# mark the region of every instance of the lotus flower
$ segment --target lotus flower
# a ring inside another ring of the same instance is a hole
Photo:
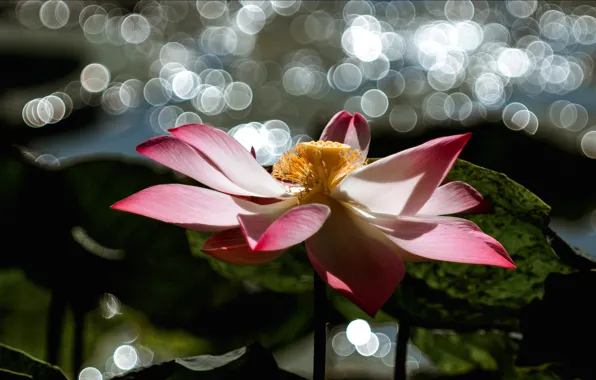
[[[300,143],[281,157],[269,174],[241,144],[224,132],[202,124],[186,125],[169,130],[172,135],[153,138],[137,147],[138,152],[211,188],[176,184],[159,185],[147,188],[116,203],[111,208],[141,215],[190,229],[214,233],[204,244],[203,251],[215,258],[232,264],[252,265],[270,262],[294,245],[305,242],[309,259],[321,279],[373,316],[391,295],[405,274],[404,261],[437,260],[515,268],[513,261],[499,242],[484,233],[472,221],[443,215],[479,211],[486,205],[481,195],[468,184],[458,181],[441,184],[471,135],[465,134],[438,138],[366,165],[371,130],[363,116],[342,111],[334,116],[324,130],[319,141]]]

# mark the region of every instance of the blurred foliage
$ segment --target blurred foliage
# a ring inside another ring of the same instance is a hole
[[[302,244],[292,247],[280,257],[268,263],[260,265],[242,266],[229,264],[215,259],[201,251],[202,246],[210,234],[191,230],[187,230],[187,233],[192,253],[197,256],[208,260],[212,268],[223,277],[232,280],[248,280],[252,283],[276,292],[293,293],[309,291],[313,290],[313,272],[306,254],[305,246]]]
[[[18,269],[1,269],[0,274],[0,341],[9,343],[28,352],[33,355],[41,357],[45,354],[44,345],[40,343],[40,337],[44,337],[46,326],[46,312],[50,302],[50,295],[49,291],[34,284],[27,280],[23,272]]]
[[[535,366],[554,363],[562,367],[563,378],[576,378],[589,379],[596,378],[596,368],[593,362],[593,350],[587,347],[596,340],[596,313],[591,295],[596,286],[596,273],[591,271],[569,274],[553,273],[546,278],[544,295],[541,300],[536,299],[525,308],[521,323],[521,330],[523,337],[521,342],[518,363],[522,365]]]
[[[24,352],[10,347],[0,343],[0,378],[5,379],[17,379],[26,378],[44,380],[67,380],[65,374],[58,368],[35,358]]]
[[[417,380],[430,379],[483,379],[506,380],[559,380],[576,378],[567,376],[562,373],[563,368],[552,363],[532,366],[521,366],[515,361],[518,355],[519,343],[508,334],[501,331],[487,331],[483,330],[471,333],[458,333],[446,330],[431,330],[420,328],[415,328],[412,338],[413,343],[433,361],[437,368],[436,374],[430,373],[420,373],[413,377]],[[581,377],[587,379],[591,377]]]
[[[424,263],[407,263],[408,278],[398,287],[393,300],[389,302],[385,310],[399,317],[400,311],[428,322],[435,321],[445,324],[465,322],[470,325],[492,325],[515,329],[519,315],[519,310],[533,299],[542,295],[544,279],[552,272],[570,273],[573,269],[561,263],[546,238],[544,231],[547,225],[550,208],[531,192],[502,174],[458,160],[446,180],[467,182],[479,191],[494,207],[490,213],[461,216],[474,222],[486,233],[501,242],[516,264],[516,270],[480,265],[467,265],[435,261]]]
[[[69,308],[58,312],[63,314],[58,321],[65,321],[63,337],[67,358],[72,351],[72,317],[69,310],[81,310],[94,318],[86,325],[87,355],[110,325],[95,313],[100,298],[105,292],[114,294],[127,306],[125,316],[117,316],[115,320],[132,322],[143,331],[141,342],[164,348],[164,357],[223,352],[255,340],[271,348],[286,345],[309,331],[312,321],[312,297],[311,293],[295,294],[282,294],[270,291],[258,291],[240,282],[233,282],[219,276],[205,260],[198,260],[191,255],[184,230],[153,220],[112,210],[110,204],[144,188],[161,183],[184,182],[189,180],[141,162],[127,162],[116,159],[99,159],[71,163],[59,170],[41,167],[26,160],[17,152],[8,152],[2,159],[3,190],[12,202],[3,203],[6,228],[0,229],[0,237],[18,247],[18,252],[3,255],[0,259],[0,268],[21,267],[28,278],[44,288],[33,285],[19,272],[3,270],[0,274],[0,292],[7,293],[0,303],[1,340],[42,356],[46,355],[43,339],[52,297],[63,300]],[[33,240],[29,235],[32,222],[43,226]],[[70,368],[70,360],[61,360],[62,364]],[[242,323],[238,323],[237,315],[243,315]]]
[[[516,345],[506,333],[500,332],[480,332],[459,334],[449,331],[437,332],[417,327],[413,332],[412,339],[413,343],[432,360],[435,365],[445,374],[460,374],[479,369],[485,371],[499,371],[502,379],[516,378],[514,366]]]
[[[114,378],[124,380],[147,380],[151,379],[170,380],[235,380],[241,378],[251,378],[289,380],[300,380],[299,376],[280,370],[270,352],[257,344],[252,345],[232,351],[220,356],[214,356],[208,355],[184,358],[180,358],[130,372]]]
[[[124,341],[141,333],[135,342],[153,348],[156,359],[185,355],[191,352],[201,353],[212,352],[215,348],[209,340],[199,338],[183,330],[159,329],[152,325],[142,313],[123,305],[121,314],[109,319],[104,318],[100,309],[96,307],[88,313],[85,322],[85,345],[84,350],[88,355],[102,349],[102,357],[107,357]],[[20,269],[1,269],[0,274],[0,341],[8,343],[38,357],[43,357],[45,353],[44,336],[48,327],[47,314],[51,299],[50,291],[31,282]],[[66,310],[64,329],[62,336],[63,345],[61,349],[62,357],[59,364],[66,369],[72,366],[70,355],[72,351],[73,326],[71,310]],[[94,364],[101,368],[105,363],[105,358]]]
[[[294,380],[303,379],[298,376],[279,369],[272,354],[268,350],[257,344],[252,344],[247,347],[243,347],[220,356],[207,355],[175,359],[150,366],[143,367],[111,378],[125,380],[141,380],[148,379],[171,380],[234,380],[248,376],[265,379]],[[35,358],[21,351],[0,343],[0,378],[11,380],[29,379],[44,380],[67,380],[66,375],[58,368]]]

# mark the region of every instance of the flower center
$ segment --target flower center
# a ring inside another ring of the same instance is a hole
[[[365,164],[365,157],[361,152],[345,144],[329,141],[313,141],[298,144],[292,149],[284,154],[273,167],[272,176],[277,179],[297,186],[298,197],[301,201],[308,195],[312,195],[320,193],[329,195],[345,176]]]

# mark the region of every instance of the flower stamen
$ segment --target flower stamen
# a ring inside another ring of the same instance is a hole
[[[300,143],[281,157],[279,161],[273,166],[272,177],[302,187],[298,195],[299,200],[304,199],[307,194],[322,193],[328,195],[348,174],[364,165],[365,161],[364,155],[356,149],[352,150],[350,146],[341,143],[328,141],[318,141],[312,142]]]

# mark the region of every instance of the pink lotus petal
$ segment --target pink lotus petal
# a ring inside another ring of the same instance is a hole
[[[346,177],[332,193],[333,198],[346,202],[353,201],[367,208],[373,212],[398,215],[409,215],[416,214],[425,204],[450,170],[456,159],[471,135],[467,134],[451,136],[434,139],[416,147],[405,150],[377,161],[353,172]]]
[[[259,196],[268,197],[280,197],[285,193],[285,189],[264,169],[240,143],[223,131],[201,124],[190,124],[169,130],[172,134],[195,148],[237,186]]]
[[[325,222],[329,215],[330,211],[328,207],[324,205],[314,203],[295,207],[287,211],[280,216],[273,213],[265,214],[239,215],[238,218],[242,230],[250,247],[256,251],[273,251],[286,249],[302,242],[317,232]]]
[[[251,196],[255,194],[239,187],[232,182],[207,160],[200,155],[195,149],[181,140],[170,136],[160,136],[151,139],[141,144],[137,148],[137,152],[146,156],[170,168],[194,179],[209,187],[222,192],[230,194]]]
[[[427,259],[472,264],[483,264],[511,268],[515,268],[513,261],[499,242],[482,232],[479,227],[472,222],[461,218],[423,216],[407,217],[399,216],[391,219],[377,220],[375,224],[397,245],[410,253]]]
[[[275,205],[263,206],[211,190],[198,187],[179,184],[169,184],[153,186],[140,191],[114,204],[111,208],[144,216],[190,229],[208,232],[215,232],[238,227],[237,215],[248,215],[267,210]]]
[[[243,233],[239,227],[214,234],[206,240],[201,251],[217,259],[231,264],[240,265],[257,265],[269,262],[280,256],[285,250],[257,252],[251,250],[247,243]]]
[[[418,213],[418,215],[443,215],[461,213],[475,213],[490,211],[490,205],[485,201],[480,193],[467,183],[458,181],[453,181],[437,188],[430,198]]]
[[[331,215],[319,232],[306,241],[309,258],[318,275],[333,288],[349,299],[372,317],[390,297],[405,274],[405,267],[399,256],[401,249],[393,244],[379,231],[354,214],[334,201],[331,207]]]
[[[341,111],[332,117],[322,133],[320,139],[324,141],[334,141],[350,145],[352,148],[357,149],[364,153],[365,157],[368,152],[371,138],[369,125],[365,118],[360,114],[355,112],[353,117],[348,111]]]

